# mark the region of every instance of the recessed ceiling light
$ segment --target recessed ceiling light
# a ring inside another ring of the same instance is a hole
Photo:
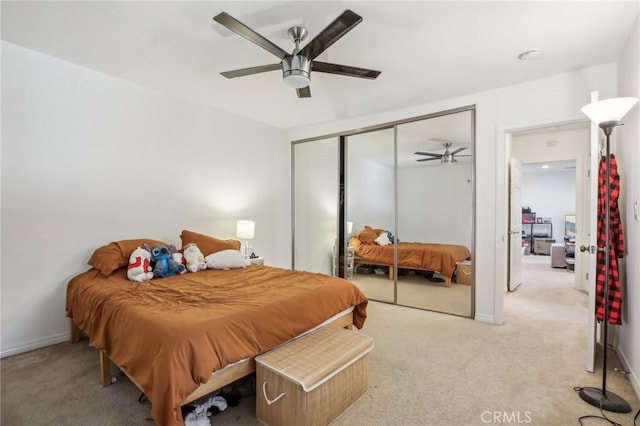
[[[518,59],[525,61],[530,61],[534,60],[539,59],[542,53],[541,50],[537,49],[527,51],[523,52],[518,55]]]
[[[549,167],[549,165],[542,165],[541,168],[544,169],[548,169]]]

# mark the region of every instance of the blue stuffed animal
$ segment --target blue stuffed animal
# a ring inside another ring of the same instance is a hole
[[[176,251],[174,245],[166,246],[159,245],[151,249],[147,246],[144,247],[151,253],[151,259],[155,264],[153,271],[153,277],[163,278],[184,273],[186,269],[184,265],[180,264],[173,260],[172,253]]]

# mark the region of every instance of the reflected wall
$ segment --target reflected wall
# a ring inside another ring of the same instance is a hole
[[[395,168],[394,129],[390,128],[351,136],[347,139],[347,217],[349,222],[353,223],[353,231],[349,241],[355,256],[353,272],[350,279],[371,299],[395,304],[395,282],[389,278],[394,273],[389,271],[394,265],[372,265],[361,259],[356,252],[360,243],[357,237],[367,226],[377,229],[385,229],[395,232],[396,215],[395,202]]]
[[[312,142],[292,144],[293,170],[292,176],[293,214],[293,237],[292,264],[294,269],[327,274],[332,274],[332,252],[338,229],[338,198],[337,194],[338,182],[338,138],[330,138]]]

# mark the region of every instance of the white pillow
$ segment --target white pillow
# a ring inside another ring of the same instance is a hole
[[[386,232],[382,232],[374,241],[374,242],[381,246],[385,246],[391,244],[391,241],[390,241]]]
[[[209,255],[205,257],[207,268],[212,269],[222,269],[243,268],[249,265],[250,263],[239,250],[227,249]]]

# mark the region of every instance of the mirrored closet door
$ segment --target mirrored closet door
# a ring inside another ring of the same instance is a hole
[[[397,279],[397,304],[465,316],[471,315],[472,291],[472,279],[471,256],[473,229],[473,182],[472,111],[465,111],[398,125],[397,130],[397,174],[398,238],[401,242]],[[405,250],[407,256],[417,255],[423,257],[422,264],[415,268],[411,267],[411,259],[403,260]]]
[[[349,238],[350,249],[354,252],[354,267],[351,279],[370,299],[395,303],[394,261],[395,249],[392,241],[383,246],[376,230],[388,230],[395,233],[395,179],[394,128],[352,135],[347,138],[346,191],[346,217],[352,228]]]
[[[338,199],[337,195],[339,158],[338,151],[338,138],[329,138],[311,142],[292,144],[292,194],[294,199],[293,224],[293,238],[292,263],[294,269],[331,275],[333,266],[332,254],[338,230]]]
[[[474,176],[475,107],[467,107],[393,123],[388,123],[330,138],[293,142],[293,264],[294,269],[333,274],[350,280],[373,300],[464,316],[473,317]]]

